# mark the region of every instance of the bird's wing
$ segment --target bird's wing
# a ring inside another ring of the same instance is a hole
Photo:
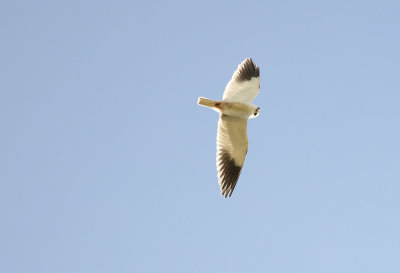
[[[221,114],[218,125],[217,142],[217,163],[218,175],[221,192],[224,197],[231,196],[240,175],[247,151],[248,146],[247,131],[247,119],[238,118]]]
[[[225,89],[223,96],[223,100],[227,100],[236,101],[244,103],[250,104],[259,93],[260,85],[260,74],[259,67],[253,63],[252,58],[247,58],[239,65],[237,69],[234,73],[231,79],[228,83]]]

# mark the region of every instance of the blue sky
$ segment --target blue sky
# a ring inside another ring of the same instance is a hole
[[[0,216],[0,272],[19,272],[293,272],[400,272],[399,198],[400,190],[400,77],[399,1],[195,1],[6,1],[0,3],[0,126]],[[221,198],[218,187],[215,162],[217,113],[196,105],[198,95],[218,99],[238,64],[246,57],[252,57],[261,70],[261,90],[254,103],[261,107],[261,115],[248,123],[249,150],[239,182],[231,199]]]

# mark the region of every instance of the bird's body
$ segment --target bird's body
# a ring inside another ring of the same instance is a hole
[[[248,119],[249,118],[253,118],[257,116],[259,107],[255,105],[238,102],[232,101],[215,101],[200,97],[198,100],[198,104],[201,105],[206,106],[222,114],[235,117]]]
[[[257,96],[260,86],[259,68],[253,62],[251,58],[243,61],[238,67],[225,89],[222,101],[216,101],[200,97],[197,104],[208,107],[220,113],[220,118],[218,123],[217,144],[217,165],[219,182],[222,195],[226,197],[231,196],[240,175],[247,151],[248,147],[247,130],[247,119],[257,117],[261,109],[255,105],[251,104],[252,100]]]

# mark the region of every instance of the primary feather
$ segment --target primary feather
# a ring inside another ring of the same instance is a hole
[[[218,124],[217,141],[217,165],[219,182],[222,194],[226,197],[231,196],[239,177],[244,162],[248,147],[247,130],[246,131],[247,123],[247,119],[233,117],[222,114],[220,117]]]
[[[231,79],[228,83],[225,89],[223,96],[223,100],[236,101],[250,104],[259,93],[260,83],[260,74],[259,67],[253,63],[252,59],[248,58],[242,62],[234,73]]]

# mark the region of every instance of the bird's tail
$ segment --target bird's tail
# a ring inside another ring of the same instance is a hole
[[[215,104],[216,102],[212,100],[202,97],[199,97],[198,100],[198,104],[203,106],[210,107],[215,107]]]

